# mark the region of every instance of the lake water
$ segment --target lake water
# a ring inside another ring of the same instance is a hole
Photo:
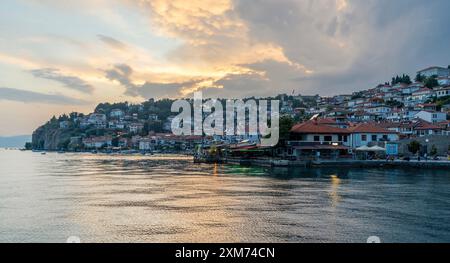
[[[192,158],[177,156],[116,156],[81,154],[34,153],[0,149],[0,242],[65,242],[69,236],[77,236],[84,242],[365,242],[369,236],[378,236],[385,242],[450,242],[450,172],[445,170],[340,169],[288,169],[248,168],[226,165],[193,164]]]

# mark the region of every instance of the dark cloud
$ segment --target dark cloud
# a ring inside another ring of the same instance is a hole
[[[148,82],[140,85],[132,83],[131,77],[133,73],[133,69],[129,66],[125,64],[117,64],[111,69],[105,71],[106,77],[110,80],[116,81],[126,88],[125,94],[127,95],[136,97],[139,96],[146,98],[157,98],[172,97],[179,96],[180,92],[183,87],[189,87],[202,80],[195,80],[183,82],[166,83]]]
[[[46,68],[30,70],[34,77],[52,80],[61,83],[66,87],[80,92],[87,93],[93,93],[93,87],[85,81],[78,77],[74,76],[65,75],[61,73],[58,69]]]
[[[35,92],[23,90],[8,88],[0,87],[0,101],[3,100],[15,101],[27,103],[42,103],[46,104],[69,105],[83,105],[88,103],[86,101],[68,97],[63,95],[55,94],[53,95]]]
[[[344,93],[369,88],[381,82],[390,80],[392,75],[405,73],[414,74],[420,68],[432,65],[447,66],[450,62],[450,17],[447,12],[450,8],[450,1],[442,0],[429,1],[411,0],[348,0],[346,9],[338,10],[335,1],[323,0],[307,1],[285,0],[276,1],[266,0],[257,0],[253,1],[235,0],[235,9],[239,16],[249,26],[249,36],[257,41],[275,43],[282,47],[286,55],[291,61],[301,64],[314,71],[312,75],[300,76],[293,78],[302,92],[326,95]],[[279,80],[282,82],[275,82],[274,93],[276,93],[275,87],[290,86],[291,79]],[[267,73],[274,72],[274,64],[259,68]],[[264,90],[264,84],[250,80],[248,85],[259,85]],[[270,79],[276,78],[274,74]]]
[[[121,49],[122,50],[127,49],[127,45],[122,42],[111,37],[100,34],[98,34],[97,37],[104,43],[108,45],[113,48],[117,49]]]

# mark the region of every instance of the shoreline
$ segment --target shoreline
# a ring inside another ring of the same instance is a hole
[[[424,160],[420,161],[414,160],[409,161],[397,160],[392,161],[380,160],[340,160],[302,161],[275,160],[273,159],[228,159],[226,160],[221,160],[220,163],[244,166],[269,167],[284,167],[288,168],[295,167],[313,168],[332,167],[361,168],[412,168],[431,169],[450,168],[450,161],[446,160]],[[195,160],[200,163],[209,163],[206,162]]]
[[[142,156],[165,155],[179,155],[192,157],[194,163],[215,163],[236,165],[254,167],[284,167],[289,168],[293,167],[316,168],[330,167],[361,168],[409,168],[432,169],[443,169],[450,168],[450,160],[420,160],[422,161],[412,160],[408,161],[400,160],[389,161],[383,160],[342,160],[298,161],[294,161],[278,159],[267,159],[263,158],[255,159],[240,159],[226,158],[208,161],[209,160],[195,158],[191,153],[181,152],[167,152],[143,153],[137,152],[123,153],[117,152],[111,153],[101,152],[93,153],[88,151],[82,152],[73,152],[69,151],[65,152],[52,151],[26,150],[28,152],[44,153],[43,152],[64,154],[67,153],[90,154],[95,154],[111,156]],[[1,148],[5,150],[14,150],[18,151],[21,149]]]

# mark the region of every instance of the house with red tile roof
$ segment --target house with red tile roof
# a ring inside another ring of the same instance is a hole
[[[376,123],[361,123],[355,125],[348,128],[348,130],[351,134],[350,139],[350,146],[354,149],[363,146],[367,146],[373,144],[377,144],[380,142],[387,142],[398,141],[399,137],[398,133],[394,131],[387,129]]]
[[[349,140],[350,132],[346,129],[336,127],[334,123],[329,119],[319,120],[312,120],[295,125],[291,130],[291,140],[287,143],[292,150],[293,156],[300,158],[304,157],[308,158],[312,157],[331,158],[337,158],[344,155],[347,155],[350,149],[349,147]]]
[[[436,124],[433,124],[424,120],[420,119],[414,123],[413,133],[419,137],[431,135],[441,135],[443,130],[444,129],[440,126]]]

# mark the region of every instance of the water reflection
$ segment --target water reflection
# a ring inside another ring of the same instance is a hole
[[[450,242],[450,177],[447,171],[429,170],[401,170],[326,168],[315,169],[295,168],[262,168],[221,165],[193,164],[192,158],[183,156],[118,156],[50,153],[45,156],[27,152],[1,151],[0,159],[0,241],[24,241],[63,242],[70,236],[76,235],[86,242],[326,242],[365,242],[368,236],[375,235],[388,242]]]

